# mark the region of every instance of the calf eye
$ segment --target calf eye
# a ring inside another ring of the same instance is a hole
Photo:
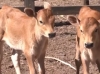
[[[42,24],[43,24],[43,21],[38,21]]]
[[[84,32],[82,30],[79,31]]]
[[[97,29],[94,31],[97,32]]]

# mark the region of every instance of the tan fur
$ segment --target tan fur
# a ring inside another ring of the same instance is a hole
[[[79,71],[81,63],[82,63],[83,67],[83,74],[89,74],[89,64],[90,62],[98,64],[97,65],[100,73],[100,52],[99,54],[100,50],[100,39],[99,41],[100,37],[100,24],[98,20],[100,19],[100,13],[98,11],[94,10],[93,10],[90,8],[86,6],[85,6],[81,8],[79,13],[78,18],[76,16],[72,16],[72,15],[67,18],[70,23],[76,26],[77,33],[76,38],[76,52],[75,61],[77,70],[76,74],[79,74]],[[90,47],[89,45],[90,43],[91,45]],[[93,43],[93,47],[92,45]],[[88,47],[87,45],[88,44]]]
[[[93,17],[98,20],[99,18],[100,20],[100,12],[97,11],[92,9],[91,8],[87,6],[83,6],[80,10],[79,12],[78,19],[81,20],[87,17]]]
[[[0,11],[0,38],[1,40],[0,44],[1,44],[0,46],[1,50],[0,48],[0,53],[2,53],[2,46],[3,42],[2,41],[5,41],[10,47],[14,49],[14,51],[11,58],[12,58],[13,63],[16,70],[16,72],[17,74],[21,74],[20,71],[19,64],[19,51],[17,50],[21,50],[24,54],[27,60],[28,66],[29,66],[30,74],[36,74],[34,63],[35,60],[37,59],[39,67],[39,74],[45,74],[44,62],[44,58],[45,56],[46,50],[48,43],[49,34],[54,34],[53,30],[54,26],[54,17],[52,13],[51,7],[49,3],[45,3],[47,7],[46,8],[44,4],[44,9],[42,9],[37,12],[37,16],[36,17],[32,17],[31,15],[31,17],[26,14],[22,12],[18,9],[8,6],[3,6],[1,10]],[[30,11],[26,9],[26,11],[30,12],[33,10],[30,10]],[[0,58],[1,56],[0,63],[2,59],[2,55],[0,54],[1,55]],[[1,64],[0,66],[1,68]]]

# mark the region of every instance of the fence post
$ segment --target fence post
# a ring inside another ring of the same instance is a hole
[[[36,0],[24,0],[24,6],[30,8],[32,8],[35,12],[35,6],[34,1]]]
[[[84,5],[89,5],[89,0],[82,0],[84,1]]]

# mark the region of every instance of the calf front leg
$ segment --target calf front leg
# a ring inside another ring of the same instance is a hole
[[[76,51],[75,63],[76,65],[76,74],[79,74],[79,72],[81,64],[82,64],[80,55],[79,51]]]
[[[100,74],[100,61],[98,60],[96,60],[96,63]]]
[[[11,50],[13,50],[11,58],[12,61],[16,72],[16,74],[21,74],[20,69],[20,57],[19,56],[20,52],[14,49]]]
[[[89,63],[90,63],[89,59],[87,59],[85,58],[85,54],[82,54],[81,57],[83,68],[83,74],[89,74]]]
[[[0,41],[0,74],[2,74],[1,71],[1,64],[3,57],[3,41]]]
[[[82,64],[80,59],[78,60],[79,59],[75,59],[76,69],[76,74],[79,74],[79,72],[81,64]]]
[[[38,66],[39,74],[45,74],[45,66],[44,65],[45,53],[44,53],[41,55],[40,56],[38,59]]]
[[[76,54],[75,58],[76,70],[76,74],[79,74],[80,67],[82,63],[81,60],[80,52],[79,49],[80,49],[79,44],[79,38],[80,37],[76,36]]]
[[[29,50],[24,50],[24,54],[26,58],[30,72],[30,74],[36,74],[35,64],[34,63],[35,59],[31,51]],[[33,50],[32,48],[31,50]]]

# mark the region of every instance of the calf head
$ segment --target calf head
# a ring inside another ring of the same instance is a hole
[[[44,2],[44,9],[39,10],[37,13],[35,17],[36,17],[38,29],[40,29],[41,35],[43,35],[43,36],[51,38],[55,36],[55,33],[53,32],[54,28],[54,24],[55,18],[52,12],[51,6],[48,2]],[[27,13],[32,15],[30,15],[31,17],[33,14],[31,10],[30,12],[30,9],[24,11]]]
[[[99,21],[92,17],[88,17],[80,21],[80,20],[73,16],[68,16],[68,18],[67,18],[69,22],[75,25],[77,25],[78,29],[77,27],[78,31],[79,33],[80,31],[80,36],[82,40],[83,38],[83,41],[85,48],[89,48],[87,49],[94,47],[96,44],[98,40],[99,35],[100,25]]]

